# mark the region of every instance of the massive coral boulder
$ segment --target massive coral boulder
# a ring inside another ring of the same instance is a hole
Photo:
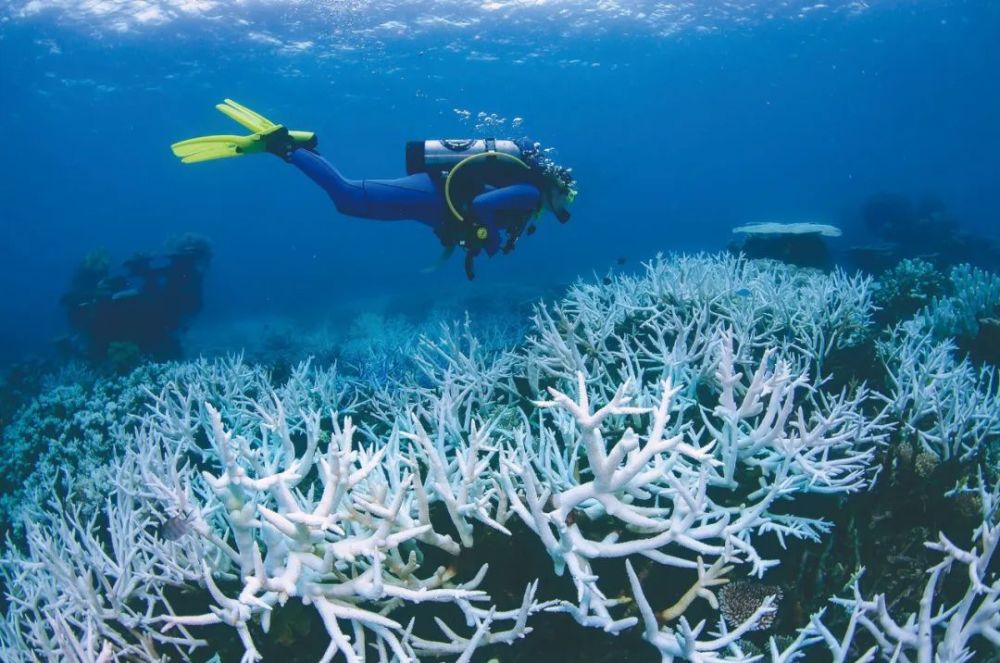
[[[827,270],[831,268],[833,263],[825,238],[841,236],[841,231],[834,226],[814,223],[780,223],[769,222],[748,224],[734,228],[732,233],[744,236],[732,248],[751,258],[765,258],[805,267],[812,267]]]

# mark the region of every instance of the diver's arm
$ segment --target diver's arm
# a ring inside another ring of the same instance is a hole
[[[517,184],[486,192],[477,196],[472,203],[477,221],[489,230],[482,249],[489,255],[494,255],[500,247],[499,239],[499,230],[505,229],[512,234],[518,230],[504,226],[512,214],[521,221],[538,208],[541,194],[538,188],[530,184]]]
[[[477,214],[505,211],[532,211],[537,208],[540,200],[541,194],[538,188],[531,184],[515,184],[485,192],[475,197],[473,201],[473,206]]]
[[[341,213],[365,218],[381,220],[417,220],[433,226],[439,223],[443,213],[440,194],[429,176],[423,173],[396,179],[380,180],[350,180],[342,176],[332,164],[315,152],[304,149],[297,149],[290,153],[288,160],[325,190]]]

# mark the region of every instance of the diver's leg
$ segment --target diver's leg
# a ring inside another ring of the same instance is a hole
[[[288,160],[327,192],[340,212],[345,214],[357,216],[367,216],[367,203],[365,189],[362,181],[345,179],[329,162],[313,151],[302,149],[298,149],[291,152]]]
[[[326,160],[312,151],[300,149],[292,152],[288,159],[328,193],[341,213],[377,220],[417,220],[436,228],[443,217],[442,194],[429,175],[422,173],[397,179],[375,180],[350,180],[345,178]]]
[[[413,219],[435,228],[440,225],[445,215],[442,190],[439,185],[426,173],[420,173],[395,179],[364,180],[363,184],[367,197],[370,218],[389,220]]]

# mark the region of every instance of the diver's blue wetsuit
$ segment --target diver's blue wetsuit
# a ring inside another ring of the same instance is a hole
[[[288,160],[325,190],[341,213],[375,220],[418,220],[438,232],[450,214],[446,207],[442,185],[428,174],[420,173],[395,179],[350,180],[343,177],[335,167],[318,154],[306,149],[295,149]],[[490,257],[500,249],[500,230],[518,232],[513,228],[538,208],[541,194],[538,188],[531,184],[515,184],[485,192],[475,197],[472,202],[477,224],[487,227],[488,234],[481,247]],[[476,248],[471,255],[479,252]]]

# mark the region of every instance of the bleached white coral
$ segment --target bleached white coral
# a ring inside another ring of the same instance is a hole
[[[85,521],[73,508],[57,503],[37,511],[28,526],[28,554],[11,551],[4,564],[7,585],[34,598],[14,605],[0,634],[0,640],[14,661],[33,651],[55,651],[68,658],[109,646],[114,656],[143,660],[184,657],[184,652],[207,643],[190,633],[202,626],[221,623],[235,628],[244,644],[246,662],[261,658],[250,624],[268,631],[272,613],[293,596],[316,608],[331,637],[325,660],[338,653],[350,660],[364,660],[368,650],[365,631],[382,656],[414,661],[418,655],[458,654],[495,642],[509,642],[527,633],[526,616],[542,608],[529,585],[522,605],[509,611],[475,605],[489,598],[476,588],[486,570],[459,583],[449,568],[423,570],[417,541],[455,553],[459,545],[449,535],[434,532],[429,521],[430,505],[443,500],[459,526],[471,517],[498,527],[496,484],[482,469],[491,452],[482,448],[483,437],[472,430],[469,446],[450,451],[416,435],[417,448],[404,449],[404,435],[396,432],[381,442],[359,432],[349,419],[334,418],[332,435],[322,432],[320,412],[308,406],[317,393],[326,395],[325,407],[351,406],[330,389],[322,373],[309,373],[310,389],[300,389],[297,379],[280,391],[254,392],[263,376],[253,371],[230,373],[228,398],[222,411],[191,396],[212,392],[214,365],[194,368],[191,383],[168,385],[125,453],[104,478],[115,483],[114,498],[97,517]],[[405,603],[447,602],[475,628],[467,638],[447,629],[441,642],[414,637],[410,627],[383,614]],[[165,592],[169,587],[202,585],[211,601],[203,614],[179,615]],[[179,515],[186,523],[179,538],[164,535],[164,522]],[[239,579],[243,589],[233,597],[222,587],[224,580]],[[459,457],[459,472],[451,489],[453,462]]]
[[[940,338],[973,337],[979,332],[979,318],[993,314],[1000,308],[1000,276],[982,269],[963,264],[953,267],[949,274],[951,295],[936,298],[916,315],[916,320]]]
[[[864,633],[871,645],[857,660],[874,660],[875,656],[900,663],[939,661],[959,662],[976,660],[976,647],[1000,648],[1000,578],[996,573],[994,560],[1000,540],[1000,483],[988,485],[980,472],[976,485],[960,485],[951,494],[970,493],[979,501],[982,522],[973,533],[971,547],[965,548],[955,544],[941,533],[936,541],[927,541],[924,546],[941,554],[942,560],[929,569],[917,612],[906,615],[902,621],[891,613],[885,595],[879,594],[866,599],[860,587],[860,574],[853,582],[850,597],[832,599],[834,603],[849,611],[849,620],[844,633],[838,637],[825,625],[823,612],[813,615],[807,631],[821,636],[836,662],[855,660],[852,648]],[[941,586],[948,575],[964,578],[964,593],[956,600],[950,602],[941,597]]]
[[[628,377],[639,383],[652,383],[669,375],[691,394],[715,372],[706,342],[722,328],[730,329],[737,340],[739,365],[751,364],[765,347],[778,351],[787,362],[809,371],[816,379],[826,377],[825,363],[833,352],[858,345],[872,333],[874,309],[870,279],[837,270],[830,275],[767,261],[751,261],[733,255],[657,256],[640,276],[619,275],[606,284],[576,283],[559,305],[537,308],[534,329],[529,333],[525,369],[534,387],[547,377],[558,379],[565,388],[580,370],[610,397],[614,378]]]
[[[659,386],[653,407],[636,407],[636,385],[627,381],[604,403],[592,406],[590,391],[595,389],[582,372],[578,373],[575,399],[550,386],[552,399],[535,404],[553,412],[538,427],[520,426],[504,458],[505,473],[501,475],[514,512],[540,537],[560,574],[568,570],[577,588],[578,602],[561,606],[582,623],[614,631],[631,626],[631,621],[615,619],[611,610],[616,604],[600,588],[590,562],[598,558],[621,558],[639,553],[664,565],[692,569],[695,562],[679,552],[748,562],[759,576],[776,562],[761,558],[754,546],[754,534],[769,532],[781,537],[817,539],[829,529],[829,522],[772,513],[773,504],[801,492],[849,492],[865,488],[871,479],[874,448],[884,437],[884,423],[861,414],[867,393],[809,401],[810,382],[781,361],[772,366],[770,351],[750,378],[735,371],[732,333],[718,336],[717,373],[721,387],[716,406],[704,415],[701,431],[692,422],[693,402],[677,397],[681,389],[668,379]],[[725,506],[708,495],[710,485],[734,490],[753,473],[760,484],[738,508]],[[615,532],[600,539],[589,538],[577,522],[582,519],[604,523]],[[619,438],[609,448],[605,438],[613,433]],[[622,531],[631,532],[626,540],[618,541]]]
[[[890,409],[906,435],[914,437],[921,447],[943,461],[954,459],[968,460],[974,457],[991,441],[1000,439],[1000,384],[993,366],[987,365],[976,367],[966,358],[958,359],[954,341],[940,339],[916,319],[897,326],[879,345],[889,380]]]
[[[694,602],[717,612],[716,589],[737,572],[763,576],[778,562],[761,541],[820,540],[833,525],[796,509],[802,495],[864,491],[878,478],[877,452],[896,420],[944,454],[922,412],[934,381],[963,371],[945,348],[902,336],[883,348],[896,389],[888,401],[859,384],[834,392],[825,377],[826,359],[870,335],[872,305],[868,279],[836,272],[828,275],[728,256],[678,257],[652,261],[641,276],[617,276],[605,285],[579,283],[555,306],[537,308],[530,336],[517,349],[479,340],[469,324],[447,327],[408,346],[414,380],[365,384],[305,363],[278,384],[261,368],[237,360],[176,364],[116,433],[117,455],[88,481],[104,482],[109,499],[89,517],[69,499],[31,507],[24,549],[10,548],[0,568],[13,601],[0,625],[0,656],[17,662],[41,650],[69,660],[185,660],[213,647],[211,625],[227,625],[240,637],[246,662],[260,657],[277,616],[293,598],[314,610],[328,637],[321,659],[367,660],[469,659],[481,646],[513,643],[530,632],[535,612],[565,612],[582,624],[616,632],[639,626],[665,660],[756,661],[740,640],[774,607],[772,598],[735,626],[720,617],[691,622],[685,612]],[[551,558],[517,588],[520,597],[498,606],[481,588],[489,577],[483,541],[489,537],[527,537],[523,545],[541,545]],[[840,656],[851,638],[829,642],[819,617],[782,648],[769,643],[772,661],[793,661],[821,645]],[[983,413],[951,417],[944,405],[936,411],[940,427],[963,432],[953,457],[981,445]],[[642,585],[646,573],[662,574],[687,591],[672,605],[655,613],[657,598]],[[538,600],[538,581],[551,570],[569,576],[574,591],[548,602]],[[401,617],[424,601],[435,604],[440,630]],[[611,563],[625,572],[629,587],[614,586],[599,570]],[[988,578],[981,576],[971,604],[979,607]],[[457,574],[472,558],[480,572]],[[955,561],[973,560],[948,547]],[[996,396],[991,386],[980,407]]]

